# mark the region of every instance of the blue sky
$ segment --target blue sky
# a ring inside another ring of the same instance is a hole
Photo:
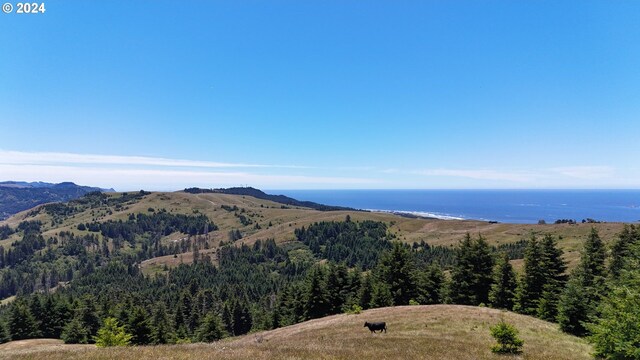
[[[640,1],[81,1],[46,1],[46,14],[0,14],[0,180],[65,181],[123,189],[175,190],[189,186],[210,187],[248,185],[269,189],[414,188],[640,188]]]

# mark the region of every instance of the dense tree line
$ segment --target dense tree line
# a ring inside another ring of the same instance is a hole
[[[118,220],[118,221],[111,220],[104,222],[98,222],[88,223],[84,225],[88,231],[99,232],[105,237],[110,238],[121,238],[133,244],[137,236],[147,233],[155,233],[163,235],[167,235],[177,232],[191,235],[204,234],[206,228],[210,231],[217,231],[217,226],[210,221],[205,215],[201,214],[196,216],[192,215],[174,214],[167,213],[163,208],[161,211],[150,215],[139,213],[136,215],[131,214],[127,221]]]
[[[42,235],[42,223],[38,221],[24,221],[10,231],[19,233],[21,238],[15,241],[7,248],[0,246],[0,299],[17,294],[28,294],[35,291],[48,291],[62,282],[67,282],[90,273],[107,262],[114,259],[126,264],[134,264],[149,258],[209,248],[209,244],[204,236],[205,232],[217,230],[217,226],[202,214],[194,215],[170,214],[162,210],[148,215],[144,214],[130,215],[126,221],[93,222],[79,225],[90,232],[80,235],[67,231],[62,231],[45,239]],[[100,199],[107,201],[111,198],[97,191],[75,201],[94,203]],[[161,242],[162,237],[178,231],[189,236],[181,240],[167,244]],[[131,199],[147,193],[136,193],[115,198]]]
[[[347,221],[339,222],[338,221],[314,223],[307,228],[303,227],[295,230],[296,239],[308,246],[315,256],[337,262],[345,262],[349,267],[359,266],[365,269],[371,269],[378,261],[378,255],[392,246],[389,240],[395,238],[388,232],[386,223],[373,221],[353,222],[347,217]]]
[[[298,241],[277,245],[274,240],[258,241],[251,245],[230,243],[216,250],[214,263],[209,255],[194,255],[194,264],[180,265],[153,276],[141,274],[135,255],[121,253],[119,257],[103,257],[97,237],[80,237],[64,232],[58,239],[57,250],[78,261],[77,274],[70,284],[53,292],[26,292],[0,311],[0,339],[18,339],[45,336],[63,339],[68,342],[93,342],[101,327],[122,324],[132,344],[157,344],[190,341],[210,341],[251,331],[275,328],[356,308],[371,308],[397,305],[446,303],[489,306],[516,311],[558,323],[563,330],[574,334],[591,336],[600,355],[607,356],[623,351],[628,358],[638,332],[637,322],[625,323],[626,319],[637,319],[639,302],[640,231],[635,226],[627,226],[612,245],[608,261],[606,248],[595,228],[586,239],[578,266],[569,274],[556,239],[550,235],[536,236],[509,246],[493,247],[481,236],[466,235],[454,249],[444,250],[421,243],[410,245],[394,241],[385,223],[371,221],[318,222],[295,231]],[[129,219],[135,226],[161,231],[167,222],[153,220],[166,215],[139,215]],[[509,261],[518,252],[524,254],[523,272],[518,277]],[[449,264],[449,275],[443,272],[442,262]],[[37,225],[24,223],[22,232]],[[188,220],[198,223],[198,215]],[[91,272],[81,266],[94,266]],[[107,263],[101,265],[94,258]]]

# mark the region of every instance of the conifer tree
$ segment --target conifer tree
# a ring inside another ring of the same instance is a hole
[[[96,308],[95,299],[91,296],[85,296],[82,300],[79,306],[79,313],[80,319],[88,331],[90,343],[97,332],[100,327],[100,319],[97,312]]]
[[[541,243],[542,251],[542,260],[544,268],[543,270],[546,275],[546,280],[543,286],[543,293],[538,303],[537,316],[545,320],[554,321],[557,315],[557,305],[567,278],[565,274],[566,268],[566,264],[562,258],[563,252],[557,245],[557,243],[551,235],[546,234]]]
[[[450,299],[454,304],[474,305],[478,305],[482,303],[488,303],[488,294],[491,287],[494,261],[489,246],[481,235],[474,241],[468,232],[465,237],[461,242],[456,250],[456,264],[452,271],[449,293]]]
[[[324,273],[321,267],[317,266],[310,270],[310,271],[306,281],[306,285],[305,304],[304,308],[305,316],[308,319],[318,318],[326,316],[329,312],[330,308]]]
[[[46,338],[60,338],[65,319],[67,318],[65,308],[62,307],[62,302],[54,302],[53,297],[51,296],[47,296],[43,305],[43,314],[41,318],[41,322],[40,327],[42,331],[42,336]]]
[[[331,263],[329,267],[329,271],[327,279],[327,291],[329,306],[329,314],[336,314],[342,312],[342,309],[347,300],[350,291],[348,273],[347,267],[343,264],[335,264]]]
[[[382,255],[375,272],[377,281],[387,285],[392,297],[393,305],[408,305],[410,300],[415,298],[416,294],[415,264],[412,255],[407,247],[398,242],[395,242],[392,249]]]
[[[587,331],[585,324],[597,316],[597,308],[606,291],[605,280],[607,271],[605,265],[606,252],[605,247],[596,230],[593,227],[584,247],[579,265],[572,273],[571,278],[560,299],[557,319],[562,330],[580,336],[585,335]]]
[[[351,308],[355,305],[359,305],[359,294],[362,284],[362,271],[360,267],[357,267],[352,270],[348,272],[347,278],[346,293],[346,300],[343,308]]]
[[[510,264],[508,255],[504,253],[494,270],[493,279],[493,283],[489,295],[490,305],[495,308],[511,310],[514,304],[515,294],[517,286],[517,280],[516,275],[511,264]]]
[[[74,317],[64,328],[60,337],[64,340],[65,344],[87,344],[89,339],[87,329],[78,317]]]
[[[156,303],[153,307],[154,311],[152,315],[150,324],[151,330],[150,339],[152,344],[162,344],[173,343],[175,336],[173,332],[174,327],[170,320],[165,307],[163,303]]]
[[[196,337],[197,341],[204,342],[211,342],[219,340],[224,337],[224,326],[221,320],[218,316],[211,312],[204,317],[201,325],[198,328],[196,332]]]
[[[184,289],[180,296],[175,314],[175,322],[176,328],[179,332],[183,332],[188,335],[192,333],[193,329],[190,319],[192,311],[193,304],[192,297],[190,291]]]
[[[132,335],[126,332],[125,327],[120,325],[119,324],[116,318],[111,317],[105,319],[102,327],[98,330],[97,334],[94,338],[97,347],[102,347],[121,346],[125,346],[129,345]]]
[[[11,338],[8,330],[6,324],[5,326],[4,322],[0,321],[0,344],[5,343],[11,340]]]
[[[33,316],[28,306],[23,303],[17,303],[12,307],[9,320],[9,331],[10,331],[12,340],[18,340],[36,338],[41,335],[37,326],[36,320]]]
[[[516,295],[516,302],[514,306],[514,310],[527,314],[536,314],[539,300],[542,296],[544,285],[546,281],[545,277],[544,268],[542,261],[542,251],[541,244],[533,234],[527,244],[524,257],[524,271],[521,279],[518,284]]]
[[[640,338],[640,327],[638,323],[640,316],[640,245],[634,244],[629,247],[629,252],[624,262],[624,266],[619,270],[617,278],[610,287],[598,310],[600,316],[592,323],[586,326],[591,335],[590,340],[594,344],[595,356],[608,359],[636,359],[640,358],[638,342]]]
[[[611,248],[611,260],[609,266],[609,272],[614,279],[618,278],[621,271],[625,265],[625,260],[630,256],[630,248],[632,245],[640,243],[640,228],[633,225],[625,225],[622,231],[618,236],[618,239],[614,242]]]
[[[149,324],[151,320],[147,312],[143,307],[139,306],[135,306],[128,316],[127,323],[127,330],[132,336],[131,343],[135,345],[143,345],[151,343],[151,336],[152,330]]]
[[[444,274],[441,268],[435,264],[431,264],[426,270],[418,273],[417,276],[417,292],[416,301],[420,304],[426,305],[431,304],[438,304],[442,302],[442,298],[441,294],[444,281]]]
[[[44,309],[40,299],[40,296],[36,295],[31,295],[29,303],[29,309],[35,320],[36,326],[39,330],[39,332],[42,336],[41,326],[41,322],[44,316]]]
[[[371,308],[377,308],[390,306],[394,306],[394,300],[389,287],[386,283],[378,282],[374,284],[371,302]]]
[[[222,310],[222,319],[225,329],[228,333],[232,335],[234,334],[233,325],[233,315],[234,303],[228,301],[224,303]]]
[[[477,300],[479,304],[488,304],[489,300],[489,293],[493,279],[493,268],[495,263],[492,251],[485,239],[480,234],[473,244],[473,259],[475,274],[473,289],[476,295]]]
[[[251,329],[253,324],[252,317],[251,313],[247,305],[244,301],[236,301],[233,310],[233,334],[237,336],[238,335],[242,335],[248,333]]]
[[[373,292],[372,275],[365,275],[362,280],[362,281],[358,296],[358,304],[364,309],[369,309],[371,306]]]
[[[275,305],[273,310],[271,314],[271,322],[270,329],[275,329],[280,327],[283,326],[282,311],[279,303]]]

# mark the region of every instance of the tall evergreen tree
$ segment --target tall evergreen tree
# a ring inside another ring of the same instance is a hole
[[[350,287],[347,267],[343,264],[330,264],[327,280],[327,293],[329,305],[329,314],[336,314],[342,312],[342,309],[346,302],[350,291]]]
[[[0,344],[5,343],[11,340],[11,338],[8,330],[6,324],[5,326],[4,322],[0,321]]]
[[[206,315],[203,320],[196,332],[196,337],[197,341],[204,342],[211,342],[219,340],[224,337],[224,326],[220,318],[215,314],[211,312]]]
[[[250,311],[247,305],[244,301],[236,301],[234,305],[233,312],[233,334],[237,336],[238,335],[242,335],[248,333],[251,329],[253,324],[252,320],[252,316]]]
[[[68,317],[68,311],[61,301],[55,303],[52,296],[47,296],[43,305],[43,314],[41,318],[41,324],[42,336],[46,338],[60,338],[63,328]]]
[[[622,231],[618,236],[618,239],[614,242],[611,248],[611,260],[609,266],[609,272],[614,279],[618,278],[622,269],[625,267],[625,260],[631,255],[630,248],[635,244],[640,243],[640,226],[629,225],[625,225]]]
[[[371,302],[371,308],[376,308],[392,306],[394,305],[394,300],[391,291],[389,287],[386,283],[382,282],[376,282],[373,287],[372,297]]]
[[[362,271],[360,267],[356,267],[351,271],[348,272],[348,277],[347,281],[348,283],[348,287],[346,297],[346,306],[350,307],[355,304],[359,304],[359,294],[362,284],[363,279],[363,275]]]
[[[87,295],[83,298],[79,307],[79,313],[80,319],[88,331],[90,343],[97,332],[100,327],[100,319],[96,309],[95,297]]]
[[[135,345],[143,345],[151,343],[151,336],[152,330],[150,324],[150,318],[147,312],[143,307],[139,306],[134,306],[132,311],[129,313],[127,321],[127,332],[132,335],[131,343]]]
[[[406,246],[396,241],[391,250],[383,254],[376,268],[375,273],[378,282],[387,284],[393,300],[393,305],[408,305],[410,299],[415,299],[416,293],[415,264],[410,250]]]
[[[272,313],[271,314],[271,324],[269,328],[270,329],[275,329],[280,327],[283,326],[282,309],[279,302],[274,306]]]
[[[449,293],[450,299],[454,304],[478,305],[482,303],[488,303],[489,299],[488,295],[491,286],[494,262],[491,249],[481,235],[475,240],[467,233],[465,237],[456,250],[456,264],[452,271]]]
[[[326,282],[323,267],[317,266],[311,269],[307,277],[306,283],[305,306],[304,305],[305,317],[308,319],[318,318],[326,316],[330,310],[329,298],[326,287]]]
[[[175,336],[173,331],[174,327],[170,320],[165,307],[163,303],[156,303],[153,307],[154,310],[152,315],[150,324],[151,326],[151,330],[150,339],[152,344],[164,344],[173,343]]]
[[[222,310],[222,319],[225,329],[228,333],[232,335],[234,334],[233,323],[233,315],[234,303],[228,301],[224,303]]]
[[[538,301],[537,316],[548,321],[554,321],[557,315],[557,304],[567,279],[565,272],[567,267],[565,262],[562,258],[563,252],[557,245],[556,241],[551,235],[546,234],[541,243],[542,259],[543,272],[545,276],[542,295]]]
[[[25,304],[21,302],[21,303],[14,304],[11,310],[9,321],[9,331],[10,331],[12,340],[18,340],[36,338],[41,336],[36,320],[31,313],[30,308]]]
[[[65,344],[87,344],[89,340],[88,335],[88,331],[82,322],[79,317],[74,317],[71,321],[67,323],[63,330],[60,337],[64,340]]]
[[[488,304],[489,300],[489,293],[493,279],[493,268],[495,263],[492,251],[485,239],[480,234],[473,245],[473,260],[475,275],[473,290],[476,295],[478,303]]]
[[[373,291],[372,275],[364,275],[362,281],[358,296],[358,302],[360,306],[364,309],[369,309],[371,306]]]
[[[180,296],[175,314],[175,320],[176,330],[184,333],[188,335],[192,333],[194,329],[193,328],[190,319],[192,312],[193,305],[192,296],[189,290],[186,289],[182,291]]]
[[[534,235],[531,235],[526,247],[524,257],[524,271],[521,279],[518,284],[516,295],[516,302],[514,306],[514,310],[527,314],[536,314],[539,300],[542,297],[544,284],[546,283],[546,276],[542,258],[542,251],[541,244]]]
[[[491,306],[497,308],[510,310],[513,309],[517,284],[517,278],[513,268],[509,261],[508,254],[504,253],[494,270],[493,277],[493,283],[489,294],[489,298]]]
[[[622,268],[618,269],[618,275],[603,300],[599,310],[599,316],[593,324],[586,325],[591,335],[590,339],[594,346],[596,356],[607,359],[640,359],[640,349],[639,345],[640,333],[640,327],[638,321],[640,313],[640,245],[634,244],[630,246]]]
[[[592,228],[590,235],[585,243],[580,262],[576,269],[572,273],[571,278],[560,299],[557,319],[562,330],[580,336],[587,335],[587,330],[585,324],[597,316],[597,308],[606,290],[605,279],[607,272],[605,265],[606,249],[596,230]]]
[[[45,316],[43,307],[40,296],[34,294],[30,297],[29,306],[30,311],[33,316],[35,320],[36,326],[39,330],[38,331],[42,336],[41,323],[42,325],[42,320]]]
[[[417,277],[417,292],[416,301],[420,304],[426,305],[431,304],[437,304],[442,303],[442,298],[441,294],[444,282],[444,274],[441,268],[435,264],[431,264],[425,271],[418,272]]]

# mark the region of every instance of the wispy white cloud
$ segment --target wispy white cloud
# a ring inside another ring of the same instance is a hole
[[[442,168],[412,169],[395,167],[391,164],[383,164],[379,167],[350,165],[341,163],[332,168],[326,167],[223,162],[136,156],[81,154],[54,152],[27,152],[0,150],[0,180],[46,181],[51,182],[71,181],[83,184],[127,190],[144,188],[150,190],[174,190],[190,186],[215,187],[246,185],[267,188],[311,189],[406,188],[607,188],[640,187],[640,171],[636,168],[617,169],[607,166],[562,166],[533,169],[485,168]]]
[[[197,171],[174,169],[105,168],[97,167],[82,167],[58,165],[0,164],[0,173],[4,179],[55,182],[72,181],[77,183],[105,187],[113,187],[119,190],[128,190],[144,188],[150,190],[174,190],[190,186],[217,187],[248,185],[267,188],[289,188],[320,187],[338,187],[355,188],[381,182],[375,179],[344,177],[293,175],[281,174],[261,174],[246,172],[206,171]]]
[[[571,167],[562,167],[554,168],[550,169],[551,171],[559,174],[564,176],[581,179],[602,179],[614,177],[615,169],[608,166],[573,166]]]
[[[18,164],[41,165],[53,164],[58,165],[72,164],[81,165],[136,165],[143,166],[176,167],[215,168],[298,168],[302,169],[310,167],[291,165],[274,165],[218,162],[164,158],[158,157],[130,156],[106,155],[82,154],[51,152],[25,152],[0,150],[0,164]]]
[[[459,177],[480,180],[494,180],[518,182],[531,182],[536,180],[540,175],[532,172],[502,171],[487,169],[482,169],[478,170],[474,169],[428,169],[424,170],[418,170],[413,173],[428,176],[455,177]]]

